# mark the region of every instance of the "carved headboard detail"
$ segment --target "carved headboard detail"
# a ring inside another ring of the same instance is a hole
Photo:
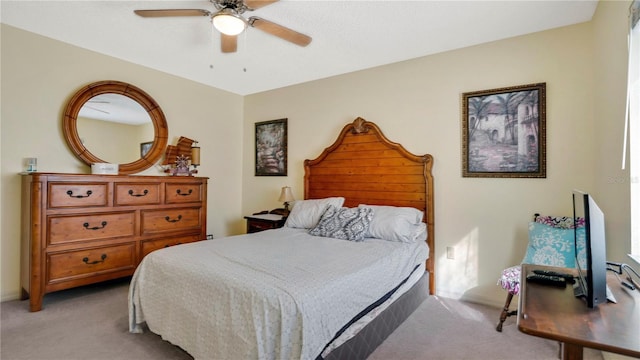
[[[434,218],[434,189],[432,172],[433,158],[430,154],[416,155],[409,152],[401,145],[387,139],[376,124],[358,117],[351,123],[344,126],[336,141],[313,160],[305,159],[304,198],[309,199],[341,196],[345,198],[344,207],[354,207],[360,204],[401,206],[417,208],[424,212],[424,221],[427,225],[428,232],[429,258],[426,265],[429,276],[430,293],[435,295],[435,275],[434,271],[435,249]]]

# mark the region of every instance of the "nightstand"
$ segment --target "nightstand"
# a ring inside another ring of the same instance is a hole
[[[286,218],[281,215],[275,214],[268,214],[262,213],[243,217],[247,220],[247,233],[252,233],[259,232],[264,230],[280,228],[284,225]]]

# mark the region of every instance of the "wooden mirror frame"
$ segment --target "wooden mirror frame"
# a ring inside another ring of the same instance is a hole
[[[95,96],[108,93],[124,95],[139,103],[147,112],[154,126],[154,136],[152,148],[141,158],[133,162],[123,164],[119,164],[119,174],[132,174],[140,172],[154,165],[162,156],[167,145],[168,137],[168,128],[166,119],[161,109],[154,99],[142,90],[132,85],[120,81],[108,80],[89,84],[75,93],[68,103],[63,116],[63,134],[67,143],[74,154],[88,165],[107,162],[94,155],[83,145],[77,130],[77,118],[81,108],[89,99]]]

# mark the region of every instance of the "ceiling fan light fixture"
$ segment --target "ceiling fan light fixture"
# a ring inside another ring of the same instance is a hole
[[[222,33],[226,35],[233,36],[237,35],[243,32],[247,25],[246,21],[234,11],[228,8],[224,8],[213,16],[212,21],[215,28]]]

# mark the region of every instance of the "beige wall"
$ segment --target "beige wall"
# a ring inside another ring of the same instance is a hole
[[[579,188],[592,193],[607,213],[610,259],[624,260],[624,254],[629,251],[628,239],[629,223],[627,185],[607,186],[599,165],[606,163],[610,175],[623,176],[619,169],[624,87],[624,76],[609,77],[608,67],[624,68],[626,54],[620,48],[626,44],[625,28],[628,3],[619,2],[600,4],[596,25],[591,22],[472,47],[248,96],[245,100],[244,144],[243,208],[246,212],[274,207],[279,186],[291,185],[297,198],[303,197],[303,160],[317,156],[334,141],[343,126],[359,116],[378,124],[389,139],[400,143],[416,154],[430,153],[434,156],[437,290],[440,295],[465,298],[502,306],[505,294],[495,283],[503,268],[519,263],[524,255],[527,238],[527,223],[534,213],[571,215],[571,189]],[[533,83],[547,82],[547,179],[482,179],[461,177],[461,94],[470,91]],[[255,122],[284,117],[289,119],[289,176],[285,178],[260,178],[251,176],[253,161],[250,147]],[[455,260],[448,260],[445,255],[447,246],[455,247]],[[593,46],[607,45],[607,52],[602,53]]]
[[[594,115],[594,142],[596,146],[596,155],[592,161],[594,165],[596,199],[606,216],[608,251],[608,258],[629,263],[630,259],[625,255],[631,252],[630,243],[631,234],[630,217],[630,177],[628,159],[625,170],[622,169],[623,148],[627,71],[627,30],[628,22],[627,17],[630,1],[613,1],[600,2],[593,20],[594,55],[594,81],[595,97],[592,104]]]
[[[2,299],[17,296],[19,261],[18,173],[22,168],[22,157],[37,156],[40,171],[72,172],[87,171],[68,151],[60,135],[60,113],[69,95],[83,85],[95,80],[116,79],[132,83],[152,94],[167,115],[172,140],[181,135],[201,140],[203,155],[201,174],[210,178],[208,227],[217,236],[243,232],[243,214],[281,206],[276,200],[281,186],[291,185],[297,198],[303,197],[303,160],[315,157],[334,141],[343,126],[359,116],[378,124],[387,137],[417,154],[430,153],[435,157],[437,289],[441,296],[462,297],[501,306],[505,294],[495,283],[502,269],[521,261],[526,245],[526,224],[534,212],[569,215],[571,211],[570,191],[577,187],[592,193],[607,215],[609,259],[622,261],[629,250],[628,185],[620,184],[628,173],[619,170],[624,89],[624,70],[626,59],[625,26],[628,2],[602,2],[592,22],[486,44],[244,97],[244,98],[27,33],[2,25],[2,142],[0,163],[2,167],[1,249]],[[547,179],[478,179],[461,177],[461,134],[460,97],[463,92],[532,83],[547,82]],[[254,122],[289,118],[289,177],[254,177]],[[448,261],[444,256],[447,245],[455,247],[456,258]]]
[[[72,46],[4,25],[1,29],[2,102],[1,113],[1,209],[0,267],[1,295],[3,300],[15,298],[20,294],[19,278],[20,204],[20,172],[23,168],[23,158],[38,157],[38,171],[49,172],[87,173],[91,170],[70,153],[61,135],[61,115],[68,100],[77,90],[91,82],[110,79],[130,83],[146,91],[161,107],[167,119],[169,130],[169,143],[175,144],[180,135],[200,141],[203,162],[198,174],[209,178],[207,231],[217,237],[241,232],[244,226],[240,207],[242,169],[240,165],[242,150],[242,97],[237,95]],[[156,168],[150,168],[145,174],[161,174]]]
[[[126,163],[133,162],[140,158],[140,144],[154,140],[154,126],[149,118],[146,124],[138,125],[127,124],[79,117],[77,120],[77,131],[83,144],[86,148],[90,149],[91,153],[106,161],[114,163]],[[113,141],[105,141],[105,139],[110,139]]]

